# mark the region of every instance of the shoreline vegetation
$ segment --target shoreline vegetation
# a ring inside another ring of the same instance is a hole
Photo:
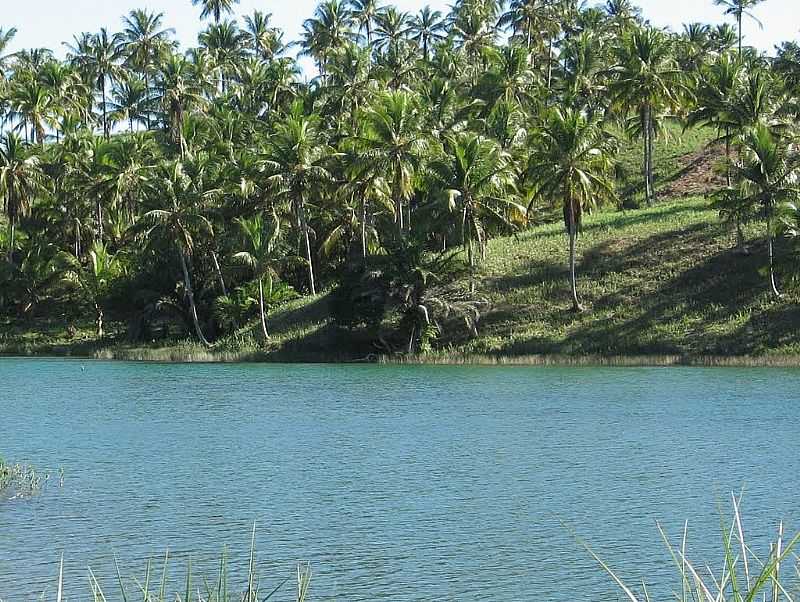
[[[301,41],[284,40],[265,12],[239,16],[236,0],[195,0],[207,22],[194,48],[180,49],[162,14],[137,9],[122,18],[120,28],[75,34],[63,61],[46,48],[10,52],[16,29],[0,29],[0,326],[0,355],[48,355],[158,361],[315,361],[479,364],[800,366],[800,101],[800,44],[786,40],[768,54],[742,44],[745,18],[760,0],[719,1],[736,25],[687,24],[682,32],[658,29],[628,0],[588,6],[571,0],[537,3],[464,0],[445,14],[425,8],[415,15],[369,0],[323,0],[305,22]],[[297,51],[315,61],[319,75],[304,81]]]

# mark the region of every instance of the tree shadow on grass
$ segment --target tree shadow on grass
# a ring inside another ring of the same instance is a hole
[[[591,310],[578,316],[569,313],[569,289],[566,267],[534,262],[527,273],[499,279],[495,283],[499,291],[545,283],[559,293],[551,302],[559,307],[555,310],[542,308],[536,317],[554,331],[566,331],[560,341],[545,335],[509,341],[501,352],[512,354],[546,353],[628,355],[651,354],[754,354],[780,346],[800,345],[800,311],[791,296],[776,302],[770,301],[762,269],[765,264],[764,243],[754,245],[750,256],[741,256],[728,246],[722,225],[700,224],[648,237],[628,245],[623,239],[611,239],[598,243],[585,252],[580,271],[584,300]],[[486,319],[497,328],[514,320],[512,309],[503,309],[504,313]],[[779,253],[788,263],[789,251],[779,245]]]

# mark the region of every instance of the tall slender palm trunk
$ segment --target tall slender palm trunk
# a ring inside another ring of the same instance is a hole
[[[580,303],[577,290],[576,261],[576,250],[577,226],[575,212],[574,201],[570,198],[568,201],[568,221],[569,247],[569,262],[571,290],[574,312],[581,312],[583,308]]]
[[[316,294],[316,287],[312,253],[311,249],[309,229],[306,218],[304,200],[301,198],[298,210],[298,220],[301,231],[303,242],[305,257],[307,264],[310,291],[312,296]]]
[[[195,302],[194,292],[192,287],[190,275],[186,260],[186,256],[182,246],[179,246],[178,251],[180,261],[184,279],[185,294],[189,303],[191,316],[196,334],[201,343],[207,347],[211,347],[211,345],[203,333],[200,325]]]
[[[8,263],[13,265],[13,259],[15,239],[15,229],[16,227],[15,220],[13,217],[9,218],[8,231],[8,240],[7,259]]]
[[[264,297],[263,282],[263,278],[259,278],[259,305],[261,326],[263,335],[265,340],[269,340],[270,336],[268,332],[266,321],[266,313]]]
[[[223,274],[221,269],[216,251],[212,250],[211,254],[213,263],[220,287],[223,295],[227,297],[228,293],[226,285]]]
[[[104,313],[102,307],[97,303],[95,303],[96,323],[96,328],[97,336],[101,339],[104,335]]]
[[[100,198],[98,197],[95,204],[95,215],[97,230],[97,239],[103,243],[104,235],[103,212],[102,205]]]
[[[107,114],[106,95],[106,89],[105,80],[104,79],[101,88],[102,103],[103,105],[102,110],[103,124],[104,136],[108,141],[110,137],[110,131],[109,131]]]
[[[362,258],[366,263],[367,255],[367,236],[366,232],[367,224],[367,202],[366,193],[362,196],[361,219],[360,229],[361,243]]]
[[[771,292],[774,297],[778,298],[782,297],[777,287],[774,269],[774,248],[772,228],[772,210],[771,206],[767,206],[767,232],[768,250],[769,272],[769,281]]]
[[[644,158],[643,173],[645,184],[645,196],[647,204],[652,204],[653,200],[652,179],[651,180],[652,168],[652,151],[651,134],[652,130],[651,125],[651,109],[648,103],[643,110],[642,119],[643,152]]]

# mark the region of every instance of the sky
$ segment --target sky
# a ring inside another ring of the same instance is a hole
[[[111,31],[121,30],[121,17],[136,7],[165,13],[165,26],[176,29],[176,36],[183,46],[195,45],[200,28],[199,17],[200,8],[192,5],[190,0],[0,0],[5,5],[0,13],[0,28],[17,27],[18,33],[11,50],[34,47],[48,47],[60,55],[64,54],[63,42],[71,42],[74,35],[84,31],[95,32],[104,26]],[[752,20],[745,23],[746,43],[770,52],[780,41],[800,39],[800,21],[798,17],[798,0],[767,0],[753,11],[763,25],[763,30]],[[710,0],[640,0],[635,3],[642,7],[644,14],[654,25],[668,27],[680,32],[683,23],[694,22],[717,23],[723,21],[722,11]],[[273,25],[286,31],[285,41],[297,39],[304,20],[313,14],[317,0],[241,0],[237,8],[238,15],[249,14],[256,10],[271,12]],[[445,13],[453,0],[385,0],[406,11],[415,12],[426,4]]]

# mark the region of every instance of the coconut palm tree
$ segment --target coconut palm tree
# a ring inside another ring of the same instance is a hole
[[[749,10],[765,1],[763,0],[714,0],[714,5],[724,7],[724,14],[731,15],[736,19],[738,36],[738,51],[741,56],[743,44],[743,17],[747,16],[754,20],[760,26],[762,26],[760,21]]]
[[[217,25],[221,22],[223,15],[233,13],[234,7],[241,0],[192,0],[193,5],[202,7],[200,18],[205,19],[211,17]]]
[[[233,260],[249,267],[258,283],[259,297],[259,308],[262,333],[266,341],[270,338],[266,321],[265,290],[265,280],[268,295],[272,297],[273,283],[278,274],[279,265],[284,261],[284,256],[280,251],[278,247],[281,235],[281,224],[277,215],[273,214],[267,223],[260,213],[250,218],[241,218],[237,220],[244,238],[245,250],[233,254]]]
[[[402,91],[393,91],[378,96],[370,107],[363,113],[363,132],[357,138],[363,160],[370,163],[376,171],[383,174],[391,186],[391,194],[395,207],[395,223],[399,234],[411,230],[411,212],[410,207],[406,218],[405,207],[413,193],[414,176],[428,147],[427,140],[421,128],[421,112],[418,98],[410,92]]]
[[[684,79],[684,74],[677,64],[672,51],[673,47],[671,39],[663,32],[650,28],[636,28],[623,36],[619,45],[614,48],[616,64],[611,71],[613,79],[608,88],[612,101],[625,115],[633,112],[634,116],[628,125],[629,132],[642,138],[644,146],[643,155],[643,170],[646,202],[651,203],[655,200],[655,190],[653,158],[653,148],[659,119],[667,112],[680,106],[682,100],[689,92]]]
[[[7,255],[8,261],[12,264],[15,241],[15,230],[21,218],[28,215],[35,198],[46,187],[46,179],[42,169],[39,157],[23,144],[22,140],[14,133],[7,132],[0,139],[0,198],[2,198],[2,207],[8,219]]]
[[[135,124],[149,124],[149,114],[148,107],[149,103],[148,84],[142,79],[132,74],[130,76],[114,83],[109,104],[111,122],[128,122],[129,132],[133,132]]]
[[[196,239],[200,237],[213,235],[213,226],[203,212],[203,207],[211,197],[217,195],[219,191],[214,189],[204,189],[203,183],[189,176],[182,161],[166,162],[158,168],[154,182],[158,185],[154,195],[163,203],[162,208],[150,210],[141,217],[137,228],[149,242],[157,238],[174,246],[183,276],[184,293],[189,305],[189,310],[196,335],[201,343],[207,347],[211,346],[202,329],[197,310],[191,274],[191,258],[196,246]]]
[[[577,289],[576,266],[576,239],[580,230],[584,213],[614,195],[614,185],[610,174],[611,164],[612,140],[596,118],[588,118],[579,111],[572,109],[551,108],[545,115],[540,129],[534,133],[528,167],[528,176],[533,186],[535,198],[561,205],[565,226],[569,239],[569,267],[573,309],[576,313],[582,310]]]
[[[475,249],[476,245],[481,261],[485,260],[487,233],[492,224],[510,229],[514,229],[514,217],[524,218],[527,209],[515,202],[513,161],[493,140],[467,132],[447,137],[444,142],[444,152],[442,157],[432,161],[429,166],[435,181],[435,186],[442,196],[441,200],[446,204],[447,212],[454,217],[459,225],[462,245],[471,268],[476,264]]]
[[[408,30],[413,40],[422,48],[424,61],[428,63],[430,48],[446,38],[446,27],[440,11],[431,10],[430,6],[426,5],[414,16],[410,20]]]
[[[175,32],[173,28],[163,28],[164,13],[154,13],[138,9],[133,11],[123,19],[124,27],[120,39],[120,46],[125,56],[125,65],[139,73],[144,84],[146,103],[149,104],[151,92],[151,83],[159,58],[174,47],[174,43],[171,39]],[[149,110],[146,114],[147,129],[151,128]]]
[[[219,82],[222,93],[227,92],[228,82],[238,66],[246,56],[247,35],[239,29],[234,21],[225,21],[212,24],[204,31],[199,34],[200,47],[207,51],[219,75]]]
[[[271,13],[266,13],[259,11],[254,11],[252,15],[245,16],[245,28],[243,33],[247,41],[248,47],[262,60],[272,60],[283,48],[282,39],[283,35],[281,31],[273,27],[270,27]]]
[[[352,28],[354,24],[353,13],[347,5],[344,0],[326,0],[318,5],[313,17],[304,21],[301,45],[302,49],[301,55],[311,57],[316,61],[318,69],[321,75],[325,76],[327,62],[332,53],[340,49],[357,36]]]
[[[84,78],[100,95],[103,133],[107,140],[110,136],[110,123],[108,119],[107,90],[110,81],[120,76],[122,71],[119,63],[123,56],[120,34],[110,34],[105,27],[97,34],[84,34],[76,39],[74,45],[68,45],[69,59],[81,72]]]
[[[78,257],[68,254],[62,254],[63,272],[63,277],[67,282],[77,286],[93,305],[95,313],[96,333],[99,338],[104,337],[104,303],[108,296],[115,281],[122,273],[122,264],[109,250],[105,244],[99,241],[95,241],[89,251],[87,264],[83,264]]]
[[[723,205],[733,205],[761,209],[766,219],[767,253],[768,257],[768,283],[770,291],[776,298],[780,296],[776,281],[774,269],[774,244],[775,209],[785,203],[796,202],[800,191],[798,187],[798,170],[800,170],[800,153],[792,140],[785,137],[777,130],[763,123],[759,123],[743,132],[741,139],[742,164],[735,167],[735,177],[740,186],[732,189],[726,189],[717,195],[718,201]]]
[[[278,205],[289,207],[299,236],[299,245],[307,263],[309,290],[313,296],[317,291],[311,242],[311,229],[309,225],[308,206],[327,184],[333,182],[333,176],[326,166],[331,150],[325,143],[319,130],[319,120],[315,117],[308,117],[302,114],[301,105],[296,103],[291,114],[276,126],[276,131],[270,141],[266,157],[263,161],[264,170],[267,175],[265,187]]]
[[[10,108],[7,118],[18,123],[17,130],[24,130],[31,143],[43,145],[45,141],[46,128],[55,126],[57,122],[56,108],[51,94],[47,87],[35,79],[24,78],[20,81],[12,81],[9,93],[8,103]]]
[[[409,14],[398,10],[392,6],[382,8],[375,17],[374,42],[375,47],[378,52],[397,54],[400,46],[406,40],[406,36],[409,30],[409,24],[410,18]]]
[[[10,28],[8,29],[0,28],[0,75],[2,75],[10,57],[6,54],[5,54],[8,47],[16,36],[17,32],[17,28]]]
[[[358,27],[358,33],[366,32],[366,43],[369,48],[372,44],[372,34],[375,20],[379,12],[380,8],[378,0],[349,0],[353,18]]]

